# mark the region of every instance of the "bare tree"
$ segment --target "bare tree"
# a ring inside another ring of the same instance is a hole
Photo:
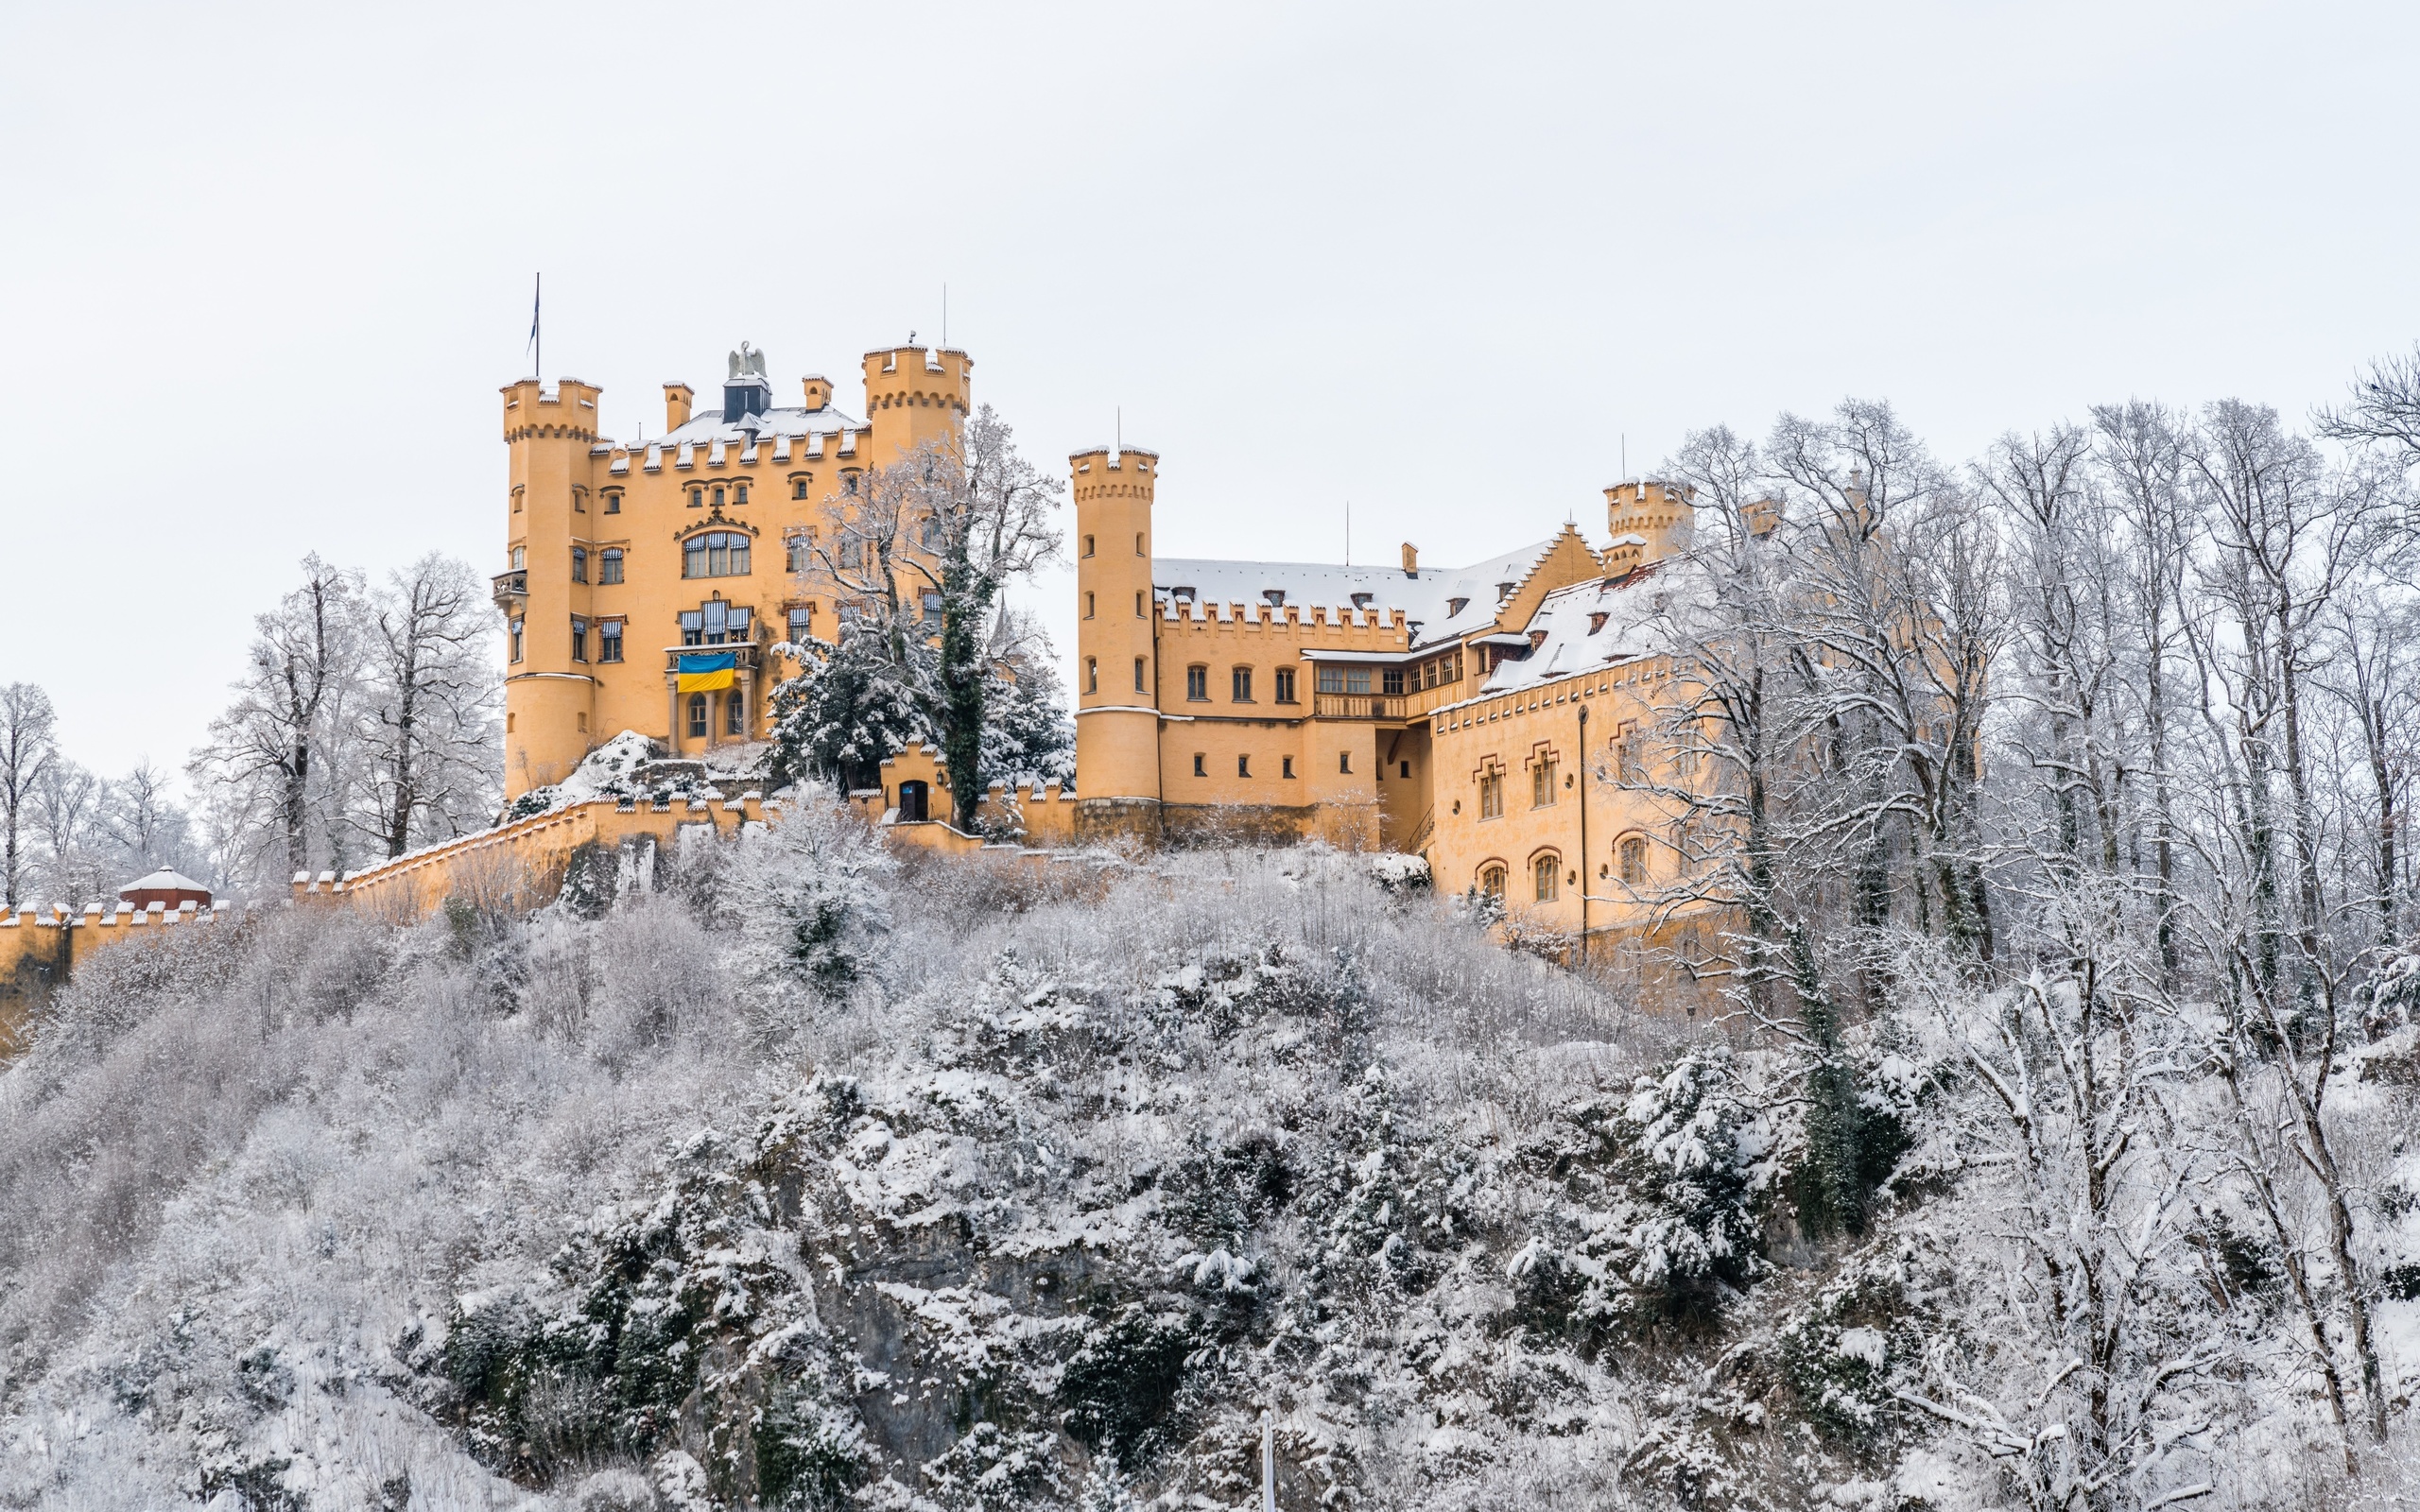
[[[25,847],[40,782],[58,754],[55,740],[56,714],[47,695],[38,684],[17,682],[0,686],[0,905],[13,911],[22,903],[27,859]]]
[[[483,588],[466,563],[432,553],[395,575],[370,608],[367,696],[359,715],[368,754],[368,812],[364,824],[389,857],[404,854],[419,839],[455,834],[485,823],[493,816],[501,759],[494,709],[499,683],[488,661]]]
[[[51,760],[37,782],[35,792],[36,827],[45,850],[39,872],[52,901],[73,904],[97,898],[105,885],[108,863],[93,847],[95,814],[103,784],[92,772],[60,755]]]
[[[118,780],[105,784],[95,814],[95,825],[112,846],[121,868],[132,877],[170,865],[198,865],[185,857],[190,846],[190,820],[185,809],[170,798],[168,775],[143,760]]]
[[[2406,466],[2420,461],[2420,344],[2411,353],[2377,361],[2353,384],[2350,403],[2321,411],[2319,421],[2320,434],[2333,439],[2383,444],[2398,450]]]
[[[192,772],[197,783],[223,790],[265,839],[271,833],[290,873],[310,870],[315,838],[325,850],[337,841],[322,761],[333,733],[333,717],[359,673],[358,581],[313,555],[303,559],[304,582],[255,621],[257,633],[245,677],[235,684],[236,699],[210,727],[210,740],[195,756]]]

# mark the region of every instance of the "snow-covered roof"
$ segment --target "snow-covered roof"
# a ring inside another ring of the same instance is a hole
[[[1658,598],[1675,585],[1662,571],[1648,571],[1618,579],[1588,581],[1550,592],[1524,627],[1525,635],[1544,634],[1525,659],[1501,662],[1478,689],[1477,697],[1492,696],[1654,654],[1666,644],[1658,623]],[[1591,626],[1598,613],[1605,616],[1600,626]]]
[[[121,893],[147,890],[167,891],[172,890],[209,893],[208,887],[168,868],[164,868],[125,885],[120,889]]]
[[[719,403],[700,409],[685,423],[647,443],[672,448],[686,443],[703,445],[717,439],[744,445],[751,433],[768,440],[783,436],[801,438],[815,434],[831,435],[844,429],[863,431],[868,425],[831,405],[812,410],[802,407],[773,407],[726,423]]]
[[[1556,543],[1551,538],[1468,567],[1425,568],[1409,575],[1398,567],[1160,558],[1153,561],[1154,593],[1163,601],[1188,588],[1197,606],[1241,603],[1263,608],[1268,591],[1283,591],[1286,607],[1348,610],[1356,607],[1355,594],[1368,594],[1366,609],[1382,619],[1397,609],[1419,627],[1415,640],[1422,645],[1457,638],[1492,623],[1498,604],[1497,586],[1521,581]],[[1459,614],[1448,613],[1457,599],[1465,600]]]

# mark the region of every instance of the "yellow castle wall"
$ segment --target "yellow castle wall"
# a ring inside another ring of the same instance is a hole
[[[507,797],[562,779],[589,750],[627,728],[686,754],[730,741],[717,694],[704,743],[689,738],[666,683],[666,650],[680,645],[679,613],[713,596],[752,610],[756,670],[739,678],[747,740],[767,733],[770,687],[791,671],[763,649],[787,635],[786,610],[812,604],[811,634],[830,639],[838,624],[830,592],[804,586],[786,568],[786,539],[792,530],[821,527],[827,500],[841,496],[847,473],[893,462],[927,440],[954,440],[971,404],[971,359],[959,351],[905,347],[865,355],[863,424],[854,431],[778,444],[769,436],[754,445],[695,446],[684,460],[678,447],[608,445],[596,431],[599,388],[566,378],[550,394],[533,379],[502,389],[509,460],[504,570],[516,548],[525,552],[524,658],[507,668]],[[752,537],[751,572],[711,578],[683,578],[683,539],[709,526]],[[623,662],[600,662],[596,625],[607,618],[625,622]],[[773,391],[774,407],[829,400],[830,383],[811,377],[790,395]],[[677,384],[666,388],[667,430],[690,417],[692,392]],[[600,582],[603,551],[623,551],[623,582]],[[575,617],[588,621],[588,662],[574,661],[571,626]],[[588,551],[586,584],[571,581],[573,547]],[[703,506],[689,503],[697,488],[707,490]],[[720,414],[718,387],[706,404]]]
[[[238,908],[137,911],[126,906],[106,914],[95,903],[79,916],[54,910],[23,910],[12,916],[0,916],[0,1060],[9,1057],[20,1046],[31,1016],[99,951],[127,942],[155,943],[183,937],[196,928],[234,926],[226,920],[242,917]]]

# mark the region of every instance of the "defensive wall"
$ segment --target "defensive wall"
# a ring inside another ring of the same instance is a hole
[[[0,917],[0,1060],[13,1055],[33,1014],[98,950],[126,941],[157,942],[180,936],[180,933],[241,919],[244,909],[239,903],[203,909],[189,902],[174,911],[156,902],[144,909],[121,903],[105,911],[102,903],[93,902],[79,916],[62,908],[25,910]]]

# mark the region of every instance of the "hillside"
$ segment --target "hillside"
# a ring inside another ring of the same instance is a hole
[[[2135,1309],[2101,1333],[2104,1392],[2078,1407],[2044,1260],[2069,1168],[2055,1075],[2037,1084],[2020,1139],[1972,1047],[2004,1026],[2018,1065],[2057,1064],[2064,1008],[2055,980],[1981,996],[1906,971],[1895,1006],[1848,1030],[1838,1059],[1881,1165],[1851,1179],[1867,1216],[1816,1240],[1803,1210],[1827,1176],[1805,1057],[1771,1032],[1640,1018],[1615,992],[1494,943],[1450,902],[1380,885],[1366,859],[1316,850],[1060,863],[1045,872],[892,857],[844,822],[809,819],[656,869],[663,890],[569,901],[530,920],[460,907],[408,932],[303,909],[171,950],[114,953],[61,998],[0,1095],[0,1505],[34,1507],[1164,1507],[1257,1505],[1261,1409],[1273,1407],[1283,1507],[2227,1505],[2406,1495],[2420,1333],[2409,1011],[2380,995],[2377,1037],[2346,1056],[2342,1143],[2360,1154],[2394,1435],[2345,1482],[2286,1294],[2326,1278],[2280,1264],[2237,1202],[2242,1164],[2207,1154],[2224,1117],[2186,1022],[2132,1024],[2129,1059],[2160,1112],[2099,1177],[2135,1194],[2092,1210],[2127,1228]],[[2096,1414],[2118,1472],[2075,1454],[2077,1414]]]

